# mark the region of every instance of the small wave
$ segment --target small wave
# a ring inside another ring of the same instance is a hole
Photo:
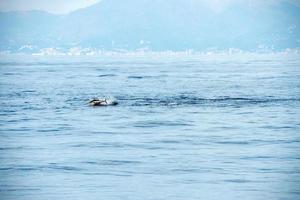
[[[163,76],[150,76],[146,75],[144,76],[132,75],[134,76],[129,76],[126,78],[131,79],[149,79],[154,78],[165,77]]]
[[[128,76],[128,79],[143,79],[145,77],[141,76]]]
[[[52,163],[51,163],[47,165],[19,165],[5,166],[0,168],[0,171],[8,171],[12,170],[17,171],[36,171],[47,170],[64,171],[80,171],[83,169],[74,166],[60,165]]]
[[[257,98],[235,97],[224,97],[208,98],[204,98],[193,96],[185,96],[179,95],[181,96],[175,96],[153,97],[117,97],[119,101],[125,104],[133,106],[169,106],[192,105],[203,105],[226,106],[230,106],[258,104],[270,104],[290,102],[299,102],[300,99],[294,98]]]
[[[21,73],[11,73],[7,72],[9,73],[4,73],[1,75],[5,76],[9,76],[22,75]]]
[[[23,90],[22,93],[35,93],[37,91],[35,90]]]
[[[244,179],[226,179],[228,180],[224,180],[224,182],[235,183],[239,184],[252,182],[252,181]]]
[[[114,74],[100,74],[102,75],[98,75],[98,77],[113,77],[117,75]]]
[[[159,127],[164,126],[168,127],[169,125],[169,127],[180,126],[192,126],[192,124],[185,123],[181,122],[173,121],[141,121],[143,122],[138,122],[134,124],[134,127],[139,128],[146,128]]]
[[[103,161],[93,162],[85,162],[86,164],[97,165],[103,165],[114,166],[129,165],[135,165],[140,164],[142,163],[138,161],[126,160],[101,160]]]

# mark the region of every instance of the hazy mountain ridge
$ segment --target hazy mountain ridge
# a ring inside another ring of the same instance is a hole
[[[54,15],[39,11],[0,13],[0,49],[5,50],[14,50],[26,45],[33,45],[36,49],[49,47],[66,48],[77,46],[110,50],[115,49],[122,49],[133,50],[143,48],[160,51],[165,50],[184,50],[188,49],[203,50],[214,48],[222,49],[235,48],[250,50],[263,46],[277,50],[288,48],[298,48],[300,44],[300,8],[288,3],[280,3],[268,6],[254,8],[248,5],[235,4],[220,11],[214,10],[199,1],[193,0],[129,0],[125,1],[115,0],[105,0],[90,7],[78,10],[67,15]]]

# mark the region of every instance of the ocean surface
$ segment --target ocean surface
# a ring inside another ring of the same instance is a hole
[[[54,199],[75,200],[197,200],[201,199],[210,200],[267,200],[295,200],[300,198],[300,54],[271,54],[168,56],[121,56],[28,56],[24,55],[0,57],[0,200],[50,200]],[[103,97],[114,99],[120,103],[116,106],[100,107],[90,107],[87,102],[94,97]]]

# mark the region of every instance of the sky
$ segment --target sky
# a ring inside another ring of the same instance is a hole
[[[41,10],[46,11],[50,13],[57,14],[64,14],[68,13],[77,9],[86,7],[96,3],[100,1],[101,0],[0,0],[0,11],[14,11],[37,10]]]
[[[34,10],[41,10],[46,11],[50,13],[57,14],[66,14],[77,9],[87,7],[91,5],[101,1],[102,0],[0,0],[0,11],[14,11],[19,10],[17,11]],[[296,5],[300,7],[300,0],[194,0],[199,1],[210,4],[213,9],[218,10],[222,10],[222,8],[226,7],[232,3],[237,3],[235,2],[244,3],[259,4],[266,3],[268,4],[277,3],[281,1],[287,1]]]

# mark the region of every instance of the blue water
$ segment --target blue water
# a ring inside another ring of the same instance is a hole
[[[46,200],[55,199],[155,200],[242,199],[247,200],[286,199],[300,199],[300,56],[279,54],[259,55],[247,55],[169,56],[159,56],[51,57],[13,56],[2,56],[0,62],[0,100],[1,104],[0,115],[0,197],[4,200]],[[116,106],[104,107],[90,107],[87,102],[94,97],[114,98],[120,103]]]

